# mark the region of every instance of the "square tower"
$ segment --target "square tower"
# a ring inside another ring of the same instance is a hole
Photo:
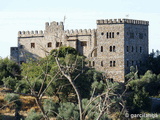
[[[125,78],[125,74],[129,73],[130,66],[139,66],[146,58],[148,54],[148,27],[149,23],[148,21],[144,21],[127,19],[113,19],[115,20],[110,19],[108,20],[97,20],[97,56],[95,56],[94,61],[94,65],[97,70],[105,72],[108,76],[108,78],[115,80],[115,81],[124,82]]]

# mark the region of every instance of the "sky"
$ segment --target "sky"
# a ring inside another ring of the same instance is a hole
[[[4,58],[10,56],[10,47],[16,47],[17,43],[18,31],[26,31],[45,30],[45,22],[50,22],[55,21],[59,22],[64,20],[64,16],[66,17],[65,24],[65,29],[96,29],[96,20],[101,19],[117,19],[122,18],[144,20],[149,21],[149,51],[160,49],[160,9],[159,4],[160,6],[160,0],[0,0],[0,57]]]

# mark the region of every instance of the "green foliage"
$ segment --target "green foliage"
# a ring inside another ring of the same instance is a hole
[[[26,118],[24,119],[27,120],[40,120],[42,117],[42,115],[34,110],[32,109],[28,114]]]
[[[22,104],[20,100],[19,95],[12,93],[8,94],[6,94],[4,100],[8,102],[9,103],[14,103],[14,108],[20,110]]]
[[[14,62],[10,60],[7,58],[3,59],[0,59],[0,84],[3,84],[2,79],[5,78],[9,77],[10,75],[10,77],[20,79],[20,66]]]
[[[48,116],[56,116],[58,112],[58,107],[59,107],[57,103],[53,102],[53,100],[51,99],[45,99],[44,102],[43,106],[45,111],[46,112]]]
[[[59,116],[57,116],[57,119],[59,120],[63,119],[68,120],[79,120],[79,113],[78,108],[76,104],[69,102],[65,102],[67,103],[60,103],[60,107],[58,108]]]
[[[16,79],[18,78],[14,78],[10,76],[8,77],[4,77],[2,80],[4,84],[4,86],[13,90],[15,89],[16,83],[20,82]]]
[[[50,52],[52,56],[53,55],[57,55],[58,53],[58,57],[64,57],[69,54],[76,55],[80,54],[75,50],[75,49],[71,47],[67,47],[63,46],[64,47],[61,47],[57,50],[55,49]]]

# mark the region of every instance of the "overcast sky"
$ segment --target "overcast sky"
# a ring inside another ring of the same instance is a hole
[[[59,21],[63,21],[64,15],[67,18],[65,22],[65,29],[90,29],[96,28],[96,19],[113,19],[124,18],[135,19],[146,20],[150,22],[149,29],[149,50],[156,49],[154,50],[160,49],[160,0],[63,0],[65,1],[59,0],[0,0],[0,56],[4,58],[10,56],[10,47],[17,46],[17,37],[18,31],[44,30],[45,22]]]

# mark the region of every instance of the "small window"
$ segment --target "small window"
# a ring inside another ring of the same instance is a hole
[[[25,47],[22,45],[20,45],[19,48],[22,49]]]
[[[132,45],[132,52],[134,52],[134,47]]]
[[[114,60],[113,62],[113,67],[117,66],[116,65],[116,62]]]
[[[81,46],[87,46],[87,42],[86,41],[82,41],[81,44]]]
[[[103,61],[101,61],[101,65],[103,68]]]
[[[112,61],[110,61],[110,67],[112,67]]]
[[[134,61],[132,61],[132,67],[134,65]]]
[[[110,31],[109,36],[110,39],[112,35],[112,34]]]
[[[110,52],[112,52],[112,46],[110,46]]]
[[[112,32],[112,38],[114,38],[114,32]]]
[[[142,47],[140,47],[140,54],[142,51]]]
[[[117,32],[117,35],[119,35],[119,32]]]
[[[62,42],[56,42],[56,47],[58,47],[62,46]]]
[[[103,52],[103,46],[101,46],[101,52]]]
[[[93,63],[93,66],[95,66],[95,62],[93,61],[92,65]]]
[[[106,37],[109,38],[109,33],[107,31]]]
[[[50,41],[47,45],[48,47],[52,47],[52,43]]]
[[[137,45],[136,47],[136,53],[137,51]]]
[[[127,67],[129,67],[129,61],[127,61]]]
[[[89,61],[89,67],[91,67],[91,61]]]
[[[31,43],[31,48],[35,48],[35,43]]]
[[[102,35],[104,35],[103,31],[101,34]]]
[[[129,52],[129,46],[127,46],[127,52]]]
[[[115,47],[114,45],[113,48],[113,52],[116,52]]]

